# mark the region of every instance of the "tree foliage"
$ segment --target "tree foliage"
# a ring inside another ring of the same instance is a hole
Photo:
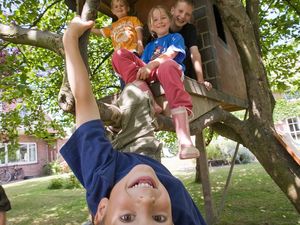
[[[260,28],[262,52],[265,64],[272,90],[282,92],[286,91],[293,92],[299,90],[300,82],[300,63],[299,65],[300,57],[300,1],[291,1],[287,0],[283,1],[273,0],[264,0],[261,5],[260,18]]]
[[[0,68],[1,72],[0,89],[2,90],[0,101],[10,103],[17,100],[17,107],[12,111],[5,114],[1,114],[1,128],[3,132],[8,133],[11,140],[17,137],[17,128],[21,126],[25,128],[26,132],[45,139],[59,137],[65,134],[62,131],[73,126],[73,116],[62,112],[57,103],[57,97],[64,73],[64,62],[62,57],[54,52],[43,48],[38,48],[28,45],[14,44],[7,41],[0,40]],[[28,0],[23,1],[4,1],[0,3],[0,24],[8,25],[12,24],[24,28],[35,29],[52,32],[62,35],[65,28],[68,22],[75,14],[70,11],[62,0],[47,1],[43,0],[38,1]],[[108,55],[112,48],[110,41],[107,39],[91,36],[89,47],[89,58],[91,67],[93,87],[98,98],[116,91],[119,87],[118,78],[113,74],[109,59],[103,62],[103,59]],[[108,24],[110,20],[107,16],[99,15],[97,22],[97,26]],[[57,131],[54,136],[48,135],[49,128]],[[51,115],[51,120],[46,120],[45,115]],[[101,67],[98,64],[103,63]]]
[[[278,99],[276,106],[274,110],[274,122],[289,118],[293,117],[300,116],[300,100],[288,101],[284,99],[280,99],[279,101]]]

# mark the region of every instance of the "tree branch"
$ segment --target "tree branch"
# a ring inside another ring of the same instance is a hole
[[[238,134],[243,128],[243,121],[242,121],[233,115],[229,112],[224,110],[220,107],[215,107],[215,108],[201,116],[197,119],[191,123],[190,127],[191,131],[191,133],[195,135],[200,133],[206,127],[211,126],[216,123],[222,123],[223,125],[228,127],[232,129],[232,133],[233,132]]]
[[[105,55],[101,61],[96,67],[93,71],[92,74],[93,76],[97,71],[107,59],[111,56],[114,51],[114,49],[113,49]]]
[[[14,24],[8,25],[0,24],[0,38],[6,41],[16,44],[22,44],[34,46],[44,48],[52,51],[56,53],[61,56],[63,56],[64,55],[62,42],[62,36],[48,31],[42,31],[40,30],[23,28],[19,26]]]
[[[10,43],[6,43],[2,45],[0,49],[0,51],[4,50],[9,44]]]
[[[240,143],[244,145],[243,141],[240,136],[240,135],[236,133],[233,129],[222,123],[216,123],[214,124],[209,127],[213,128],[211,129],[220,135],[234,141],[238,143]]]
[[[74,98],[71,92],[71,91],[67,77],[67,75],[65,72],[63,79],[58,98],[59,106],[66,112],[71,112],[71,113],[75,111],[75,103]],[[84,5],[82,10],[81,17],[84,21],[91,20],[95,20],[97,15],[97,10],[100,4],[100,0],[87,0]],[[89,36],[90,31],[86,31],[80,38],[79,40],[80,52],[84,62],[89,72],[90,75],[91,73],[88,63],[87,44],[88,44]],[[74,7],[74,1],[70,1],[70,2]],[[81,0],[80,3],[82,2]]]

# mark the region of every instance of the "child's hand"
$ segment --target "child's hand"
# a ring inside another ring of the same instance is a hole
[[[94,21],[90,20],[91,21],[84,21],[78,16],[77,16],[73,18],[68,26],[68,27],[65,33],[64,34],[63,39],[64,43],[66,39],[70,38],[79,39],[80,36],[87,30],[93,27],[94,25]]]
[[[136,78],[142,80],[147,80],[145,79],[149,78],[150,72],[151,74],[151,70],[147,65],[143,67],[142,67],[138,70]]]
[[[207,90],[210,91],[212,88],[212,86],[210,82],[206,81],[201,81],[199,82],[198,80],[199,83],[204,85]]]

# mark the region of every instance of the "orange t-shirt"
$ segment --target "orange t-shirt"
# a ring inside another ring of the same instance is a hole
[[[115,22],[113,22],[111,26],[99,29],[104,37],[109,37],[112,39],[112,43],[115,50],[117,50],[121,48],[124,48],[130,51],[137,51],[137,44],[138,40],[137,33],[137,29],[142,29],[142,24],[138,18],[136,17],[131,16],[127,16],[120,19]]]

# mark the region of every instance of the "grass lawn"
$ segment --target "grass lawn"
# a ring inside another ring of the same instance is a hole
[[[224,208],[216,225],[300,225],[300,216],[285,196],[261,166],[257,163],[250,163],[252,164],[240,165],[236,165],[234,168],[232,179],[228,190]],[[213,198],[215,209],[219,209],[221,199],[228,174],[229,167],[213,167],[211,171],[210,175]],[[194,177],[192,172],[187,176],[178,175],[186,185],[194,200],[199,207],[203,215],[205,214],[202,192],[202,187],[194,183]]]
[[[300,225],[300,216],[289,202],[285,196],[274,183],[259,164],[254,163],[246,165],[239,165],[235,167],[232,180],[226,200],[224,210],[221,215],[218,225]],[[43,224],[64,225],[66,224],[71,225],[80,224],[88,219],[88,212],[85,201],[85,193],[83,189],[77,189],[69,190],[65,189],[59,190],[49,190],[47,187],[53,177],[35,179],[4,185],[4,187],[11,202],[13,208],[8,214],[8,225],[36,225]],[[229,167],[211,168],[211,183],[214,201],[215,204],[218,208]],[[187,187],[199,208],[204,216],[203,201],[201,186],[197,184],[193,183],[194,175],[192,171],[186,171],[185,174],[179,173],[175,175],[180,177]]]
[[[46,187],[49,185],[51,179],[57,178],[57,176],[52,176],[36,179],[28,180],[12,184],[4,185],[4,187],[12,205],[12,210],[8,212],[8,225],[41,225],[43,224],[60,225],[66,224],[71,225],[80,224],[88,219],[88,212],[85,201],[85,193],[84,189],[66,189],[50,190]]]

